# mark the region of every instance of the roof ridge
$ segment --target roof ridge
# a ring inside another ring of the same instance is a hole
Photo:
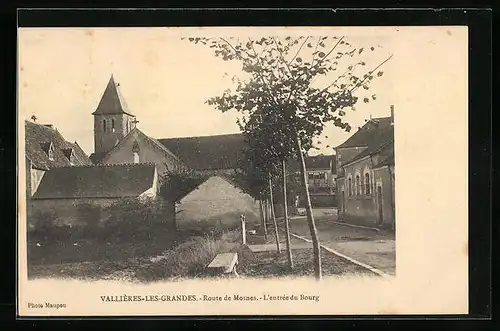
[[[244,135],[244,133],[240,132],[238,133],[233,133],[223,134],[211,135],[193,136],[178,137],[164,138],[155,138],[158,140],[165,140],[182,139],[191,139],[198,138],[213,137],[217,137],[235,135]]]
[[[52,124],[42,124],[27,120],[25,120],[25,124],[27,124],[36,125],[45,129],[52,130],[52,131],[56,131],[58,132],[54,126],[50,127],[51,126],[47,126]]]
[[[70,165],[55,167],[52,168],[54,169],[67,168],[94,168],[115,167],[136,166],[153,166],[157,165],[153,162],[142,162],[140,163],[121,163],[101,164],[81,165],[76,165],[70,166]]]
[[[377,119],[391,119],[391,117],[389,116],[385,116],[381,117],[375,117],[371,118],[372,120]]]

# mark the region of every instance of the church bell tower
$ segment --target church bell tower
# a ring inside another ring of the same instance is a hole
[[[115,82],[112,74],[110,79],[99,103],[96,110],[92,114],[94,117],[94,153],[97,155],[103,155],[109,151],[124,137],[134,128],[137,122],[135,116],[130,111],[119,89],[119,83]]]

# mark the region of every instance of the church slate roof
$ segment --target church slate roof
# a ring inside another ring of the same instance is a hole
[[[152,187],[155,179],[155,164],[143,163],[141,164],[131,164],[92,166],[77,166],[53,168],[45,173],[36,192],[35,192],[32,199],[97,198],[109,198],[136,197]]]
[[[238,161],[247,145],[243,134],[232,134],[192,137],[157,139],[161,144],[176,155],[189,167],[196,170],[207,170],[230,169],[234,169],[238,167]]]
[[[96,111],[92,113],[92,115],[109,114],[121,114],[125,113],[131,116],[135,116],[131,112],[121,93],[119,86],[115,81],[113,75],[112,75],[97,107]]]
[[[25,121],[25,155],[31,162],[33,167],[38,169],[47,170],[54,167],[70,166],[71,164],[67,154],[69,149],[73,149],[73,164],[78,165],[92,165],[91,161],[85,153],[76,142],[72,143],[66,141],[62,135],[56,129],[29,121]],[[53,149],[53,160],[49,159],[48,150],[51,144]]]

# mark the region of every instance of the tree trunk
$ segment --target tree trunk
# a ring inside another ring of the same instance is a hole
[[[279,255],[281,252],[280,246],[279,239],[278,227],[274,211],[274,203],[273,196],[272,185],[271,176],[269,176],[269,186],[270,198],[271,216],[273,220],[274,227],[275,237],[277,247],[277,251]]]
[[[293,269],[293,260],[290,240],[290,236],[289,223],[288,216],[287,197],[288,199],[287,192],[287,187],[286,182],[287,178],[286,173],[286,162],[284,159],[282,163],[283,167],[283,197],[284,215],[284,219],[286,235],[287,255],[290,269]]]
[[[295,138],[297,149],[298,156],[300,163],[300,167],[301,181],[304,191],[305,196],[307,219],[313,245],[314,265],[314,271],[316,280],[321,280],[322,275],[321,264],[321,260],[320,247],[318,235],[312,212],[312,207],[308,188],[307,183],[307,173],[305,163],[304,156],[302,152],[302,148],[299,136],[296,134]]]
[[[264,201],[264,214],[265,230],[264,229],[265,236],[266,241],[267,239],[268,234],[267,231],[267,227],[269,220],[269,206],[267,196]]]
[[[265,216],[265,212],[263,200],[263,196],[264,195],[260,194],[260,212],[261,220],[262,232],[264,235],[267,240],[267,229]]]

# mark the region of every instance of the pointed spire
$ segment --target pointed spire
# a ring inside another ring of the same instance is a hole
[[[119,84],[116,83],[112,73],[111,76],[97,108],[93,115],[104,114],[120,114],[125,113],[129,115],[134,116],[130,111],[119,89]]]

